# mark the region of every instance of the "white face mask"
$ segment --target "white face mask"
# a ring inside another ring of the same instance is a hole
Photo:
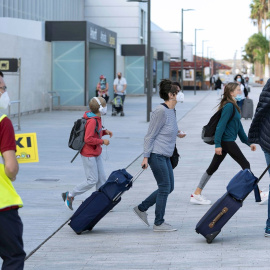
[[[184,102],[184,94],[181,92],[179,92],[176,97],[177,102],[182,102],[180,103]]]
[[[4,92],[0,97],[0,109],[6,109],[10,103],[10,99],[7,92]]]
[[[100,109],[100,111],[101,115],[105,115],[107,112],[107,106],[103,107]]]

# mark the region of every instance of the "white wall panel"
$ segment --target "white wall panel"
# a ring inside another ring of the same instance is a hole
[[[21,112],[25,112],[35,110],[42,110],[49,107],[49,100],[47,92],[51,90],[51,43],[43,41],[33,40],[16,36],[0,33],[1,50],[0,51],[0,58],[21,58],[22,62],[21,75]],[[11,100],[18,100],[18,80],[17,76],[11,76],[6,73],[5,78]],[[11,106],[11,113],[17,113],[17,106]]]
[[[20,18],[24,19],[45,21],[46,20],[84,20],[84,0],[0,0],[0,17]]]
[[[85,6],[92,6],[90,7],[97,6],[108,6],[106,7],[115,6],[122,6],[120,7],[127,6],[134,6],[138,7],[139,5],[139,3],[137,2],[128,2],[125,0],[85,0]],[[145,4],[142,6],[146,6],[146,4]]]
[[[105,6],[96,6],[92,7],[85,7],[85,14],[86,16],[95,17],[106,17],[108,18],[113,17],[117,17],[120,19],[124,17],[139,17],[139,8],[137,7],[127,6],[129,7],[121,7],[123,6],[117,7],[109,7],[109,8]]]
[[[108,18],[102,17],[85,17],[85,19],[91,21],[91,22],[103,27],[110,29],[114,31],[113,28],[122,27],[128,28],[131,27],[138,26],[140,23],[139,17],[136,17],[124,18],[121,20],[118,19],[120,18],[112,17]]]
[[[11,34],[9,35],[19,36],[31,39],[41,40],[45,40],[44,33],[44,22],[35,21],[29,20],[18,19],[10,18],[0,18],[0,33]]]
[[[147,5],[142,3],[134,2],[128,2],[125,0],[85,0],[85,19],[96,24],[109,29],[117,33],[117,41],[118,45],[125,44],[140,44],[141,42],[140,38],[141,34],[141,23],[140,19],[141,13],[141,8],[147,9]],[[117,54],[120,54],[119,49],[117,49]]]

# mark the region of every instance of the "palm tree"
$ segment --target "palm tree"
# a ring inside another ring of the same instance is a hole
[[[250,3],[251,13],[250,17],[253,21],[255,25],[256,23],[258,27],[258,32],[262,33],[262,23],[264,12],[263,13],[262,2],[264,0],[253,0],[251,4]]]
[[[253,20],[254,24],[257,24],[259,33],[262,33],[262,23],[264,20],[265,26],[265,34],[266,32],[267,24],[267,20],[269,16],[268,12],[270,5],[270,0],[253,0],[251,4],[250,3],[251,13],[250,18]],[[263,77],[263,66],[256,61],[255,62],[255,75],[259,76],[260,78]],[[264,55],[265,72],[268,74],[265,76],[269,77],[269,64],[268,53]],[[258,62],[262,63],[262,60]]]

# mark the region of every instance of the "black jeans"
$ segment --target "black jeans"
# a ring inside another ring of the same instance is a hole
[[[206,171],[208,175],[212,175],[218,168],[228,153],[242,168],[243,169],[250,169],[250,164],[245,157],[238,146],[234,141],[222,141],[221,143],[222,151],[222,155],[219,155],[215,154],[210,165]]]
[[[23,241],[22,237],[23,231],[23,225],[21,220],[18,214],[18,210],[16,209],[0,212],[0,257],[3,259],[2,270],[22,270],[24,267],[24,260],[26,255],[23,249]]]

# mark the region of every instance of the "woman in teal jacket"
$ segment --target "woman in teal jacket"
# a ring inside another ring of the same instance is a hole
[[[225,87],[223,96],[218,106],[218,110],[222,110],[221,117],[218,123],[215,134],[215,154],[210,165],[202,177],[196,190],[191,196],[190,202],[194,204],[211,204],[211,201],[206,199],[201,193],[208,181],[228,154],[244,169],[250,169],[250,165],[238,146],[235,141],[238,135],[242,142],[250,147],[252,151],[256,150],[255,144],[250,144],[241,122],[240,109],[237,105],[235,100],[236,96],[240,93],[240,86],[236,83],[228,83]],[[230,120],[232,116],[234,117]]]

